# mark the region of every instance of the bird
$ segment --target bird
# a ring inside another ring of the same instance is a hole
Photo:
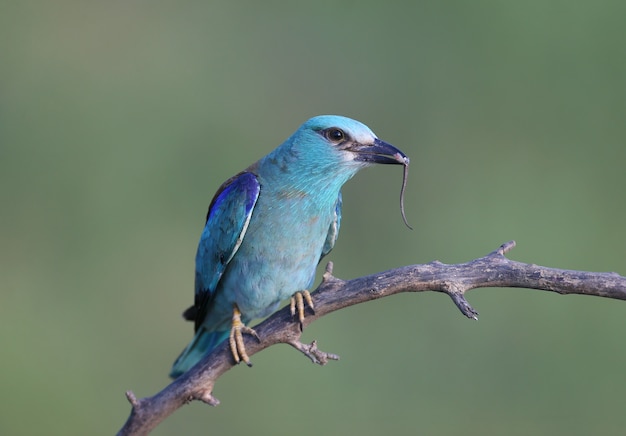
[[[309,290],[313,284],[318,264],[334,247],[341,225],[342,186],[360,170],[375,164],[399,164],[408,169],[409,158],[397,148],[381,140],[364,123],[339,115],[320,115],[307,120],[282,144],[243,171],[228,179],[219,187],[210,204],[196,254],[194,305],[184,312],[184,318],[195,323],[195,336],[173,364],[169,377],[178,378],[228,338],[235,363],[242,361],[251,366],[243,341],[243,334],[258,335],[247,325],[252,319],[264,318],[277,310],[282,301],[291,300],[292,315],[297,314],[301,327],[306,304],[314,311],[314,304]]]

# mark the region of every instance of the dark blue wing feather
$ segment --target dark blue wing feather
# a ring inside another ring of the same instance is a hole
[[[196,328],[202,324],[208,308],[209,303],[228,264],[236,253],[245,235],[252,213],[260,192],[260,186],[255,175],[249,172],[243,172],[231,178],[222,185],[214,197],[209,207],[206,223],[201,236],[196,257],[195,302],[195,316]]]

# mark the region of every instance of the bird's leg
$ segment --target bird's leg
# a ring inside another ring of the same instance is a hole
[[[229,340],[231,352],[235,361],[238,364],[242,359],[250,368],[252,365],[250,359],[246,352],[243,340],[243,333],[250,334],[256,337],[260,342],[260,339],[256,332],[251,328],[246,326],[241,320],[241,313],[237,305],[235,303],[233,310],[232,323]]]
[[[291,298],[290,305],[291,315],[295,316],[297,310],[300,327],[302,330],[303,323],[305,316],[305,302],[314,312],[314,306],[309,290],[303,290],[295,293]]]

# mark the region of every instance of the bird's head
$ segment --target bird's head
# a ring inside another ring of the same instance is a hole
[[[401,208],[404,221],[403,196],[409,162],[409,158],[399,149],[381,140],[365,125],[353,119],[334,115],[323,115],[309,119],[289,138],[281,145],[258,163],[257,170],[262,172],[265,179],[275,179],[277,183],[290,186],[290,191],[314,193],[318,196],[323,196],[334,203],[343,184],[363,168],[375,164],[396,164],[404,166],[404,176],[401,194]]]
[[[266,177],[280,177],[284,180],[292,179],[296,183],[307,182],[313,190],[318,188],[312,185],[318,183],[331,183],[336,190],[361,169],[374,164],[398,164],[408,168],[409,159],[402,151],[378,138],[367,126],[355,120],[345,117],[333,115],[321,115],[308,120],[290,137],[282,144],[259,162],[266,170]]]
[[[359,169],[372,164],[394,164],[409,165],[409,159],[404,153],[395,147],[381,140],[365,125],[353,119],[334,115],[323,115],[312,118],[305,122],[295,134],[292,144],[296,152],[309,155],[315,153],[317,160],[322,159],[332,161],[342,167],[353,167],[356,173]]]
[[[405,224],[403,197],[409,163],[408,156],[392,145],[380,140],[366,125],[352,119],[336,115],[320,115],[307,121],[281,145],[254,165],[254,171],[262,175],[264,180],[272,180],[276,183],[288,187],[289,192],[313,194],[334,204],[342,186],[361,169],[376,164],[395,164],[404,166],[404,177],[400,194],[400,206]]]

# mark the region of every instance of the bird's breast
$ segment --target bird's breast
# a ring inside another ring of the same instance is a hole
[[[229,295],[238,305],[244,315],[248,318],[257,318],[266,316],[275,310],[281,301],[288,298],[295,293],[311,286],[327,235],[335,216],[334,205],[316,203],[307,193],[292,191],[278,191],[273,195],[260,196],[239,250],[232,260],[223,278],[223,295]]]

